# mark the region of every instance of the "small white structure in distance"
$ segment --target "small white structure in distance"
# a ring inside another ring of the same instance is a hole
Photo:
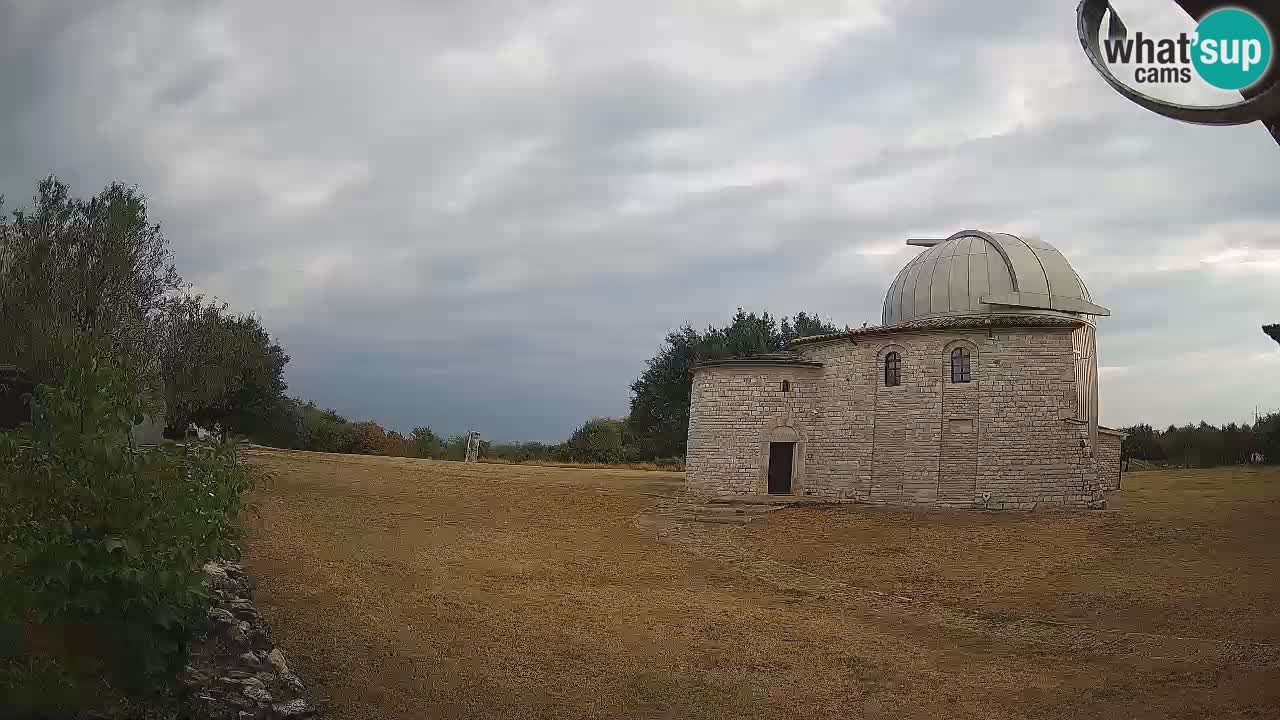
[[[480,446],[480,433],[476,431],[471,431],[467,434],[466,441],[466,446],[464,462],[469,463],[474,463],[478,462],[478,454]]]

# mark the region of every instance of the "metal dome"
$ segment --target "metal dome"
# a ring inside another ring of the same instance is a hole
[[[883,308],[883,324],[891,325],[926,317],[1019,312],[1067,315],[1087,320],[1088,316],[1109,316],[1109,310],[1093,303],[1086,287],[1065,257],[1052,245],[1037,239],[1023,239],[1011,234],[964,230],[944,240],[908,240],[908,244],[929,247],[900,271],[887,293]]]

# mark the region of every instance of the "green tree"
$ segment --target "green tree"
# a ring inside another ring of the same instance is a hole
[[[1280,324],[1273,324],[1271,325],[1266,325],[1262,326],[1263,332],[1278,343],[1280,343]]]
[[[1270,464],[1280,464],[1280,411],[1260,418],[1254,427],[1254,433],[1257,440],[1258,451],[1262,453],[1266,462]]]
[[[314,402],[308,402],[301,406],[301,429],[298,446],[307,450],[342,453],[356,453],[357,441],[352,424],[349,420],[332,410],[319,408]]]
[[[563,451],[567,460],[574,462],[593,463],[620,463],[623,458],[624,431],[625,421],[620,419],[606,418],[594,418],[587,421],[574,431],[564,445]]]
[[[1149,424],[1142,424],[1121,429],[1127,434],[1122,443],[1122,453],[1125,457],[1150,461],[1158,460],[1163,458],[1162,451],[1157,439],[1157,432]]]
[[[105,356],[116,358],[128,382],[141,389],[154,390],[159,340],[156,320],[167,299],[182,285],[160,225],[149,223],[145,197],[137,189],[114,182],[88,200],[72,197],[68,186],[50,175],[39,183],[30,208],[13,211],[11,222],[0,213],[0,338],[0,362],[22,366],[37,383],[57,382],[75,365],[78,343],[89,341]]]
[[[442,440],[429,426],[423,426],[412,429],[410,436],[410,441],[417,457],[428,458],[438,458],[443,455],[444,447]]]
[[[734,357],[785,350],[798,337],[840,332],[839,328],[815,315],[800,313],[793,319],[783,318],[780,325],[768,312],[758,315],[739,308],[729,324],[723,328],[709,327],[701,333],[688,325],[670,333],[656,356],[647,361],[647,368],[631,386],[631,402],[628,429],[629,457],[683,457],[686,452],[691,384],[690,371],[699,362],[724,357]]]
[[[204,427],[257,435],[273,435],[273,423],[297,421],[283,406],[286,385],[283,375],[289,357],[278,343],[274,342],[255,316],[229,314],[226,303],[206,302],[202,296],[183,295],[168,302],[161,323],[163,342],[161,361],[165,392],[166,416],[171,430],[181,434],[191,422]]]

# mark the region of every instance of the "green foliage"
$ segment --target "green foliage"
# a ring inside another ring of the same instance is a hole
[[[0,624],[29,623],[52,627],[90,627],[95,635],[110,637],[104,648],[117,657],[105,665],[121,683],[138,690],[150,675],[179,668],[188,635],[206,600],[197,569],[207,559],[239,556],[237,519],[242,494],[253,484],[251,472],[236,461],[232,446],[188,447],[171,451],[137,452],[128,446],[128,427],[143,411],[134,385],[116,364],[93,356],[67,370],[58,387],[40,386],[33,407],[33,422],[25,439],[13,432],[0,435]]]
[[[356,452],[357,440],[352,424],[348,419],[331,410],[318,408],[312,401],[300,406],[301,416],[301,432],[294,447],[310,450],[331,452],[348,453]]]
[[[624,458],[623,448],[625,420],[610,418],[592,418],[575,430],[563,447],[564,458],[570,462],[593,463],[621,463]]]
[[[455,434],[446,438],[443,444],[443,451],[436,459],[460,461],[464,460],[466,455],[466,435],[461,435]]]
[[[166,417],[171,428],[180,434],[192,423],[204,427],[251,434],[270,434],[274,425],[292,419],[281,411],[286,386],[283,376],[289,358],[280,345],[275,343],[256,316],[230,314],[226,303],[206,302],[202,296],[183,295],[166,303],[160,322],[163,341],[162,372],[164,381]]]
[[[1145,424],[1123,428],[1128,435],[1123,442],[1122,449],[1125,457],[1156,463],[1188,467],[1210,467],[1248,462],[1255,453],[1262,453],[1265,463],[1280,464],[1280,413],[1274,413],[1263,417],[1254,425],[1232,423],[1219,427],[1202,422],[1197,425],[1171,426],[1162,431]]]
[[[1278,343],[1280,343],[1280,323],[1276,324],[1262,326],[1263,332]]]
[[[487,447],[482,446],[482,457],[500,460],[513,463],[519,463],[533,461],[560,461],[564,459],[563,449],[561,445],[551,445],[539,442],[521,442],[494,444]]]
[[[442,457],[444,453],[444,444],[440,437],[428,426],[414,428],[411,433],[410,440],[415,456],[423,458],[433,458]]]
[[[135,189],[114,182],[88,201],[72,197],[67,185],[50,176],[39,183],[30,209],[15,210],[9,222],[0,214],[0,311],[0,362],[22,366],[35,381],[47,383],[58,380],[75,364],[77,349],[86,337],[105,355],[119,359],[120,367],[138,387],[152,389],[159,338],[156,323],[159,310],[181,283],[160,226],[148,222],[145,197]]]
[[[1260,418],[1253,428],[1254,435],[1257,439],[1257,443],[1265,461],[1270,464],[1280,464],[1280,412],[1275,412]]]
[[[627,444],[641,457],[683,457],[686,449],[691,385],[690,371],[698,362],[725,357],[733,357],[785,350],[795,338],[840,331],[834,325],[814,315],[800,313],[792,320],[784,317],[780,323],[766,312],[759,316],[739,310],[724,328],[709,327],[702,333],[687,325],[669,334],[658,354],[647,362],[647,368],[631,387],[632,398],[628,429],[633,439]]]

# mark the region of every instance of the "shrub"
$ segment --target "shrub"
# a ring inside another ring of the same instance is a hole
[[[90,648],[117,686],[136,692],[157,674],[180,669],[189,636],[207,601],[198,570],[207,559],[239,556],[237,523],[242,495],[254,481],[250,470],[236,461],[234,446],[187,446],[149,452],[133,450],[128,440],[128,427],[143,411],[135,389],[118,367],[92,359],[68,371],[58,389],[41,385],[33,402],[33,424],[19,433],[0,433],[0,624],[18,628],[28,644],[41,644],[54,659],[78,660],[71,648]]]
[[[564,452],[568,460],[575,462],[596,463],[621,463],[623,458],[624,421],[610,418],[592,418],[575,430],[564,446]]]

